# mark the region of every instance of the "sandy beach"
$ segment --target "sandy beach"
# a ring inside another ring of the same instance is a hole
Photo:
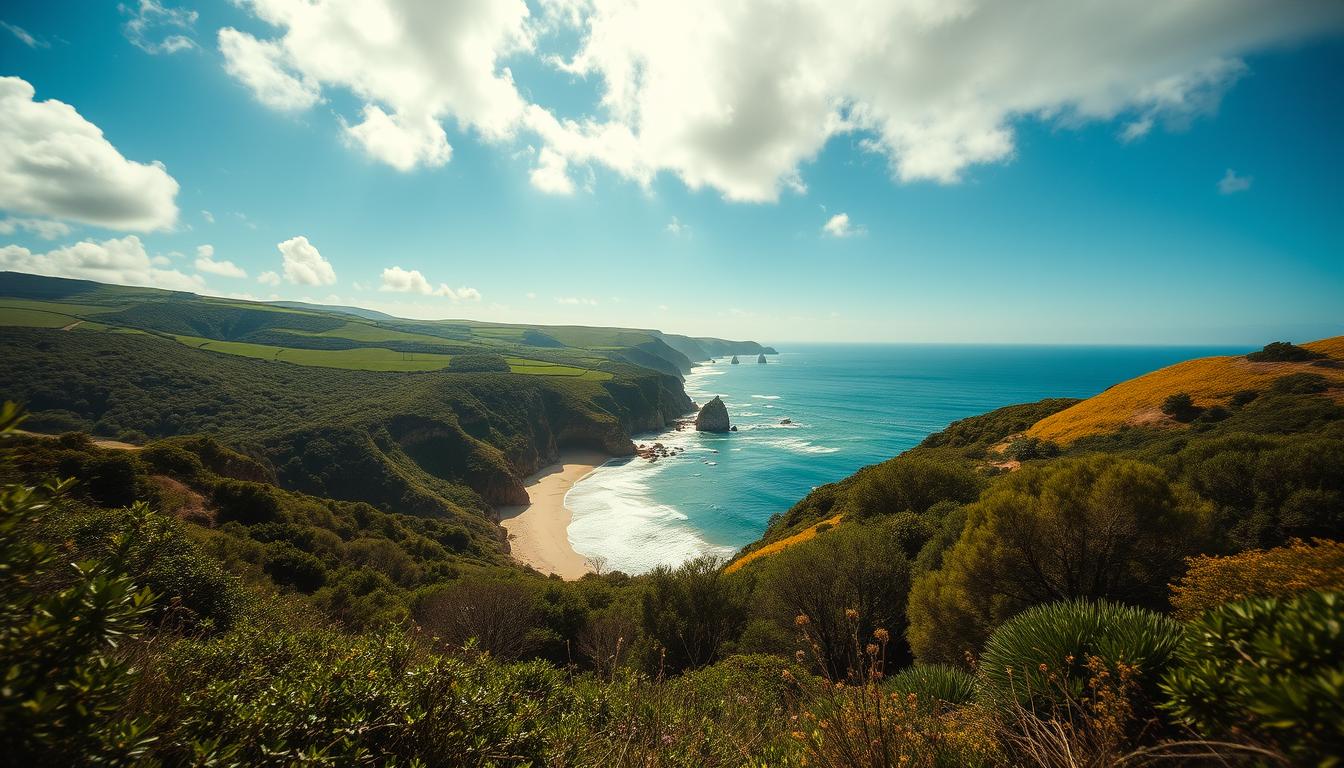
[[[564,504],[565,495],[573,484],[609,459],[607,455],[591,450],[563,452],[558,463],[548,466],[526,479],[525,484],[531,503],[525,506],[499,507],[501,525],[507,530],[513,558],[545,574],[554,573],[567,580],[576,580],[592,570],[584,558],[572,549],[566,532],[573,514]]]

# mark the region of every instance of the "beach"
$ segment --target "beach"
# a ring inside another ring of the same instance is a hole
[[[573,514],[565,505],[565,495],[574,484],[610,458],[602,453],[590,450],[565,451],[557,463],[549,465],[526,479],[525,485],[530,501],[529,505],[499,507],[500,523],[507,531],[512,557],[519,562],[532,567],[544,574],[556,574],[567,580],[576,580],[592,570],[584,557],[572,549],[567,532]]]

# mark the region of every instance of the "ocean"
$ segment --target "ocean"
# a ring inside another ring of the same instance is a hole
[[[761,536],[771,515],[785,511],[814,488],[843,478],[862,467],[893,457],[956,420],[1004,406],[1052,397],[1088,397],[1113,384],[1189,358],[1250,351],[1243,348],[816,344],[786,345],[763,366],[745,355],[737,366],[725,359],[697,367],[686,377],[685,390],[698,404],[720,395],[738,432],[721,435],[672,430],[635,436],[635,442],[685,449],[683,453],[653,462],[640,458],[612,460],[575,484],[565,499],[574,515],[568,532],[573,549],[586,557],[602,556],[608,568],[639,574],[662,564],[675,565],[701,554],[728,555]]]

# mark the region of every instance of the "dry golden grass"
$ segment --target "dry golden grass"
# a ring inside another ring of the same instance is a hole
[[[822,522],[814,524],[796,534],[776,541],[762,547],[748,554],[728,565],[725,570],[726,573],[732,573],[755,559],[776,553],[796,544],[810,540],[816,536],[818,527],[827,524],[833,527],[839,523],[844,515],[840,514],[832,517]]]
[[[1232,395],[1241,390],[1265,391],[1279,377],[1294,373],[1315,373],[1325,377],[1334,388],[1344,387],[1344,368],[1331,368],[1302,363],[1252,363],[1241,355],[1195,359],[1164,368],[1116,385],[1095,396],[1039,421],[1027,431],[1028,435],[1064,445],[1084,436],[1112,432],[1126,426],[1183,427],[1163,414],[1159,408],[1168,396],[1184,392],[1190,394],[1197,406],[1225,405]],[[1344,336],[1301,345],[1311,350],[1323,353],[1337,361],[1344,362]]]

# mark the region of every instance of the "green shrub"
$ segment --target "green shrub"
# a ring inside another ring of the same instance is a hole
[[[1255,362],[1304,362],[1327,357],[1324,354],[1312,351],[1285,341],[1268,343],[1261,351],[1251,353],[1246,356],[1248,360]]]
[[[1301,764],[1336,765],[1344,748],[1344,597],[1338,592],[1308,592],[1292,598],[1255,598],[1218,607],[1191,624],[1177,653],[1177,664],[1169,671],[1162,687],[1169,697],[1165,708],[1207,737],[1236,737],[1237,733],[1276,743]]]
[[[1314,394],[1324,392],[1329,388],[1329,382],[1323,375],[1312,373],[1293,373],[1275,379],[1271,386],[1272,391],[1278,394]]]
[[[510,366],[504,357],[497,354],[482,353],[478,354],[462,354],[454,355],[450,358],[448,369],[454,372],[510,372]]]
[[[273,521],[281,511],[279,501],[269,487],[260,483],[227,479],[216,486],[213,496],[215,503],[219,509],[217,517],[218,522],[236,521],[248,525]]]
[[[1202,409],[1195,405],[1191,396],[1187,393],[1182,392],[1168,396],[1161,405],[1161,412],[1180,422],[1190,422],[1199,415]]]
[[[265,571],[279,584],[287,585],[306,593],[312,593],[326,583],[327,577],[326,569],[318,558],[293,546],[286,542],[276,542],[268,545],[264,567]]]
[[[1232,395],[1228,404],[1234,408],[1239,408],[1248,404],[1257,399],[1259,393],[1254,390],[1240,390]]]
[[[890,691],[904,695],[915,694],[918,702],[932,707],[938,704],[958,705],[970,702],[974,695],[975,687],[975,677],[962,669],[945,664],[915,664],[890,677],[885,686]]]
[[[1181,624],[1152,611],[1105,601],[1078,600],[1037,606],[1011,618],[992,633],[977,664],[983,693],[991,700],[1014,699],[1021,703],[1046,701],[1060,707],[1081,699],[1088,693],[1089,683],[1097,670],[1094,659],[1108,670],[1121,663],[1134,669],[1149,694],[1156,692],[1157,681],[1172,660],[1182,636]]]

